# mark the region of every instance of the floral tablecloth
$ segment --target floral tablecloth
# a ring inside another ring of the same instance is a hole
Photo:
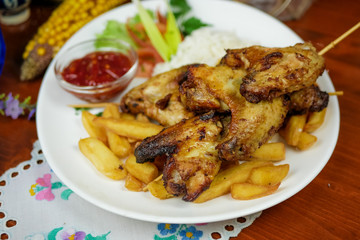
[[[58,178],[48,165],[42,153],[40,143],[35,141],[31,160],[23,162],[16,167],[5,172],[0,178],[0,233],[1,239],[54,240],[94,240],[117,239],[136,239],[174,240],[179,239],[183,240],[218,239],[228,239],[233,236],[237,236],[241,230],[251,225],[256,218],[260,216],[261,212],[247,216],[220,222],[204,224],[174,224],[146,222],[123,217],[106,211],[91,204],[79,197]]]

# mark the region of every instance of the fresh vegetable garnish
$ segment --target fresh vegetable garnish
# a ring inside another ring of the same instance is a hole
[[[191,17],[183,21],[181,25],[183,29],[182,30],[185,36],[188,35],[190,35],[193,31],[198,29],[202,27],[209,26],[209,24],[204,23],[199,19],[195,17]]]
[[[186,1],[187,0],[170,0],[170,5],[174,15],[177,20],[178,24],[179,24],[180,30],[184,35],[185,36],[190,35],[193,31],[198,29],[202,27],[209,26],[209,24],[203,22],[199,19],[194,16],[191,16],[191,8]]]
[[[138,0],[132,0],[138,8],[138,14],[132,17],[127,19],[126,23],[121,23],[114,20],[108,21],[105,29],[101,34],[97,34],[98,42],[97,40],[96,47],[104,46],[100,38],[116,38],[127,42],[135,48],[139,56],[139,69],[136,77],[150,77],[154,68],[157,63],[170,60],[172,55],[176,54],[178,46],[181,42],[184,35],[189,35],[193,31],[197,29],[208,25],[195,17],[191,16],[191,8],[185,0],[165,0],[167,5],[167,10],[166,17],[159,12],[146,9],[142,6]]]
[[[120,39],[126,42],[132,46],[133,48],[137,49],[137,46],[133,40],[130,36],[126,29],[126,27],[125,23],[121,23],[115,20],[109,20],[104,30],[101,34],[97,34],[96,36],[98,39],[105,38],[113,38]],[[100,40],[95,43],[95,47],[98,48],[103,47],[104,45],[108,46],[108,40],[106,44]]]
[[[153,45],[158,52],[165,61],[169,61],[171,56],[171,52],[170,48],[163,37],[161,33],[157,27],[155,23],[151,17],[142,5],[138,0],[133,0],[133,1],[137,6],[137,7],[141,21],[150,40]]]
[[[167,16],[167,20],[166,31],[164,35],[166,41],[170,49],[170,53],[171,55],[175,55],[177,51],[178,45],[181,43],[182,39],[181,33],[177,25],[177,22],[175,17],[173,13],[169,4],[167,2],[167,12],[168,10]]]

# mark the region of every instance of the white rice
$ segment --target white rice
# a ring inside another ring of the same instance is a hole
[[[209,27],[205,27],[195,31],[190,35],[186,37],[182,43],[178,46],[178,50],[176,55],[171,57],[171,61],[157,64],[154,70],[153,75],[168,71],[172,69],[180,67],[189,64],[197,63],[201,63],[206,64],[210,66],[215,66],[218,62],[225,54],[227,49],[241,48],[249,46],[250,44],[240,39],[235,33],[229,32],[219,31]]]

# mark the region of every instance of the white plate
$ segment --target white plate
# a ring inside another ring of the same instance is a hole
[[[276,193],[256,200],[242,201],[234,200],[228,195],[200,204],[185,202],[178,198],[166,200],[158,200],[147,192],[136,193],[128,191],[124,188],[123,181],[113,181],[101,175],[81,153],[78,148],[78,140],[88,136],[81,124],[80,117],[68,105],[82,102],[61,89],[56,82],[53,68],[54,60],[50,65],[44,77],[38,100],[37,111],[37,122],[38,136],[45,156],[52,169],[65,184],[81,197],[99,207],[120,215],[141,220],[156,222],[177,223],[197,223],[218,221],[247,215],[273,206],[287,199],[297,193],[313,180],[323,168],[331,156],[337,141],[339,126],[339,108],[337,98],[331,96],[325,122],[321,128],[317,130],[315,134],[318,138],[317,144],[309,150],[302,152],[298,152],[288,148],[286,160],[281,163],[290,163],[290,172]],[[191,0],[190,4],[194,10],[194,14],[205,22],[210,23],[216,28],[236,32],[238,36],[248,41],[267,46],[288,46],[302,41],[296,34],[280,22],[273,18],[255,9],[238,3],[225,1]],[[107,20],[113,19],[124,21],[135,14],[136,10],[133,4],[127,4],[104,14],[86,25],[65,44],[61,51],[80,41],[92,38],[104,29]],[[322,89],[331,92],[334,88],[326,72],[318,81]],[[164,1],[146,1],[142,3],[148,8],[155,9],[159,7],[165,11]]]

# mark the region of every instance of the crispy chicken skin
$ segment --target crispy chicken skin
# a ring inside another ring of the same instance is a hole
[[[223,128],[220,119],[223,117],[213,111],[187,120],[183,120],[175,125],[165,129],[159,134],[146,139],[135,149],[135,155],[139,163],[152,160],[157,156],[167,154],[167,159],[163,172],[163,177],[166,189],[170,193],[177,196],[184,194],[183,199],[186,201],[193,201],[202,192],[207,189],[220,168],[221,162],[218,157],[217,151],[215,148]]]
[[[168,127],[156,135],[145,139],[137,146],[134,153],[139,164],[156,159],[166,157],[163,171],[163,178],[166,189],[169,193],[177,196],[182,195],[185,201],[194,201],[200,193],[207,189],[219,170],[222,162],[248,160],[251,154],[274,135],[282,125],[288,114],[297,114],[308,111],[319,111],[326,107],[328,102],[328,95],[313,84],[324,69],[324,59],[318,55],[311,44],[307,43],[284,48],[268,48],[257,46],[241,49],[228,50],[217,67],[212,67],[202,64],[195,64],[182,67],[156,76],[132,90],[122,99],[121,106],[124,112],[142,113]]]
[[[221,111],[229,109],[231,112],[231,119],[229,124],[225,125],[222,138],[216,148],[219,152],[219,157],[223,160],[233,161],[242,160],[246,158],[260,146],[271,138],[281,126],[285,118],[288,111],[288,98],[284,96],[276,98],[271,101],[263,101],[257,104],[248,102],[240,93],[238,89],[246,72],[240,69],[233,69],[227,66],[210,67],[205,65],[195,65],[189,67],[188,71],[187,78],[181,85],[180,90],[182,100],[187,107],[192,111],[198,111],[202,112],[212,110],[216,110]]]
[[[329,97],[328,93],[325,92],[320,90],[318,86],[314,85],[310,85],[312,86],[307,87],[295,92],[291,93],[290,98],[290,110],[289,114],[291,115],[298,114],[304,114],[308,112],[318,112],[322,110],[327,107],[329,101]]]
[[[121,101],[121,108],[123,112],[129,112],[135,114],[142,113],[155,120],[165,126],[170,126],[179,122],[183,119],[191,118],[195,114],[186,110],[185,106],[181,103],[179,95],[179,83],[184,79],[187,68],[187,65],[158,75],[151,78],[142,84],[134,88],[123,97]]]
[[[280,48],[268,48],[260,46],[252,46],[247,48],[239,49],[227,50],[227,54],[220,60],[220,65],[226,65],[235,68],[244,68],[247,72],[240,87],[241,94],[250,102],[257,103],[263,100],[270,100],[282,95],[293,92],[312,85],[323,72],[325,68],[324,58],[316,53],[316,49],[309,43],[300,43],[290,47]]]

